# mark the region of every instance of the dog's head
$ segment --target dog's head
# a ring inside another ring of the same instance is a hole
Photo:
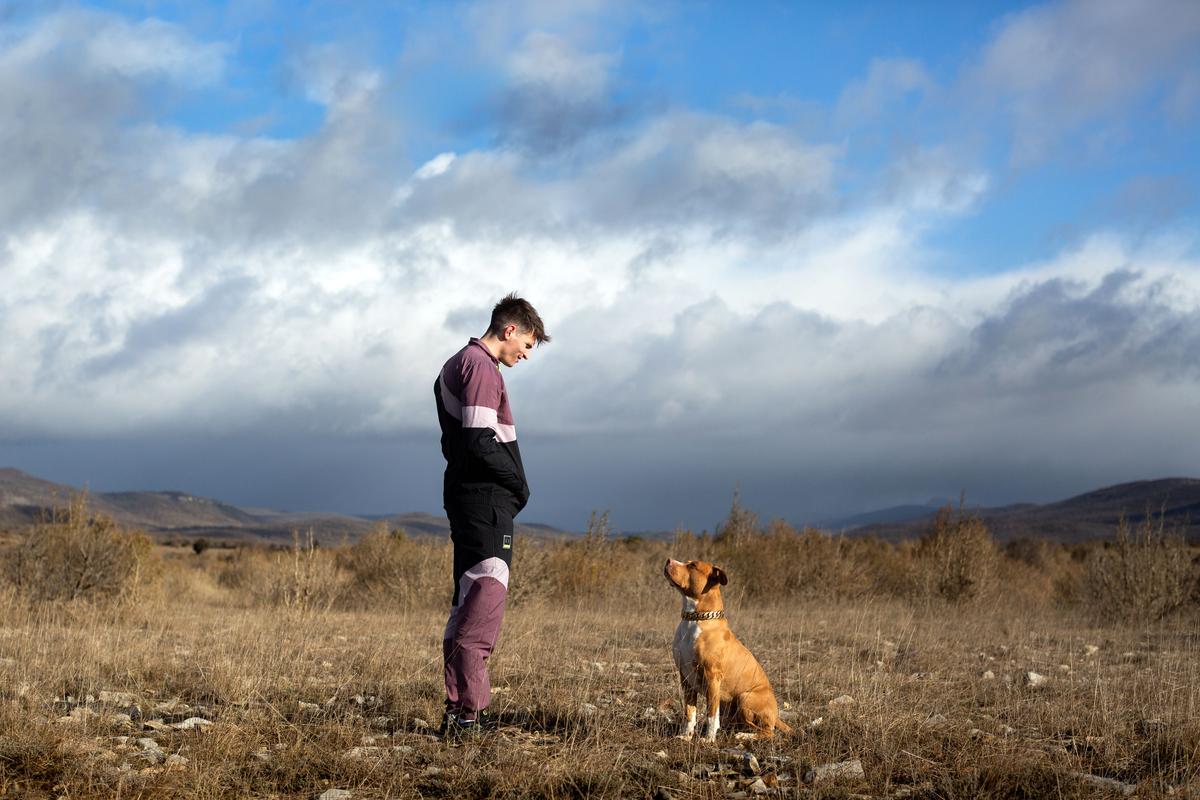
[[[728,584],[727,575],[718,567],[705,561],[695,561],[681,562],[668,558],[663,570],[664,575],[673,586],[686,596],[697,599],[714,587]]]

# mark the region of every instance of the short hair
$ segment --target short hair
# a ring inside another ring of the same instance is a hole
[[[492,312],[488,333],[497,336],[501,336],[505,327],[515,325],[519,330],[532,333],[538,345],[551,342],[551,336],[546,334],[543,322],[538,313],[528,301],[519,297],[516,292],[511,292],[496,304]]]

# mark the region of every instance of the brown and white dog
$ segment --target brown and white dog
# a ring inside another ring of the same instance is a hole
[[[697,708],[702,697],[706,702],[706,741],[714,741],[720,722],[720,703],[725,702],[741,722],[753,729],[759,738],[772,737],[775,729],[790,733],[791,728],[778,719],[778,706],[772,687],[763,669],[751,653],[733,634],[725,618],[720,588],[728,582],[725,573],[718,567],[703,561],[680,562],[669,558],[663,569],[665,577],[683,596],[682,617],[674,635],[673,654],[679,672],[686,713],[685,727],[680,736],[688,740],[693,737],[697,722]]]

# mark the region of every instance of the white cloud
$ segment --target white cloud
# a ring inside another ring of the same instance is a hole
[[[1111,123],[1113,115],[1128,110],[1130,104],[1162,82],[1172,88],[1187,65],[1195,68],[1200,48],[1200,4],[1175,0],[1132,2],[1128,0],[1071,0],[1028,9],[1009,15],[983,51],[978,63],[966,74],[963,90],[982,109],[994,105],[1009,119],[1014,139],[1013,160],[1023,164],[1042,159],[1065,138],[1078,133],[1083,124]]]
[[[158,77],[189,85],[205,85],[216,81],[223,75],[228,48],[225,44],[198,42],[179,26],[155,19],[134,23],[114,15],[84,10],[68,10],[54,13],[37,21],[27,35],[15,37],[14,42],[0,52],[0,71],[39,65],[45,67],[68,64],[71,70],[83,74],[110,73],[126,78]]]

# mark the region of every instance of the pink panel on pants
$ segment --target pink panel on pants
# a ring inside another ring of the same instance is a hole
[[[502,622],[507,593],[507,566],[499,559],[488,559],[479,566],[495,560],[505,567],[503,581],[474,568],[460,578],[459,603],[450,613],[443,645],[445,683],[448,703],[463,710],[474,711],[486,708],[490,702],[490,684],[486,663],[495,645]]]

